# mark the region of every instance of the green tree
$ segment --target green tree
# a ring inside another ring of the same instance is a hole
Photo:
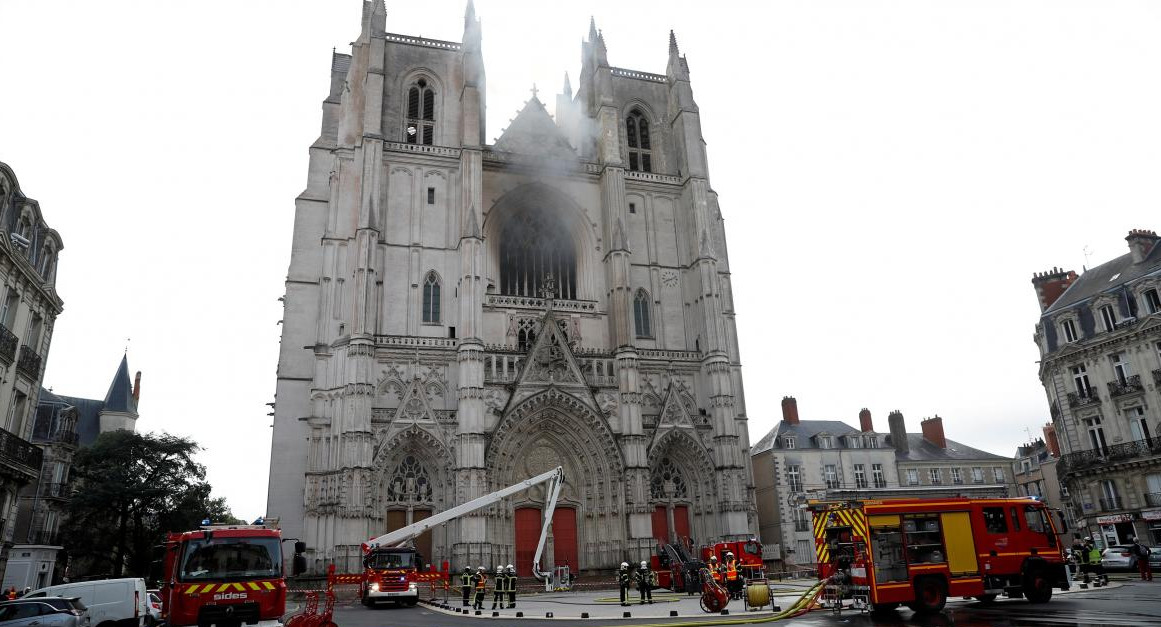
[[[70,571],[74,577],[86,574],[108,574],[114,576],[147,576],[158,545],[163,542],[167,531],[185,531],[196,528],[207,516],[216,522],[236,522],[222,498],[211,498],[209,484],[205,482],[205,468],[192,458],[201,448],[191,440],[168,434],[146,434],[120,430],[101,434],[94,444],[77,452],[72,469],[74,489],[66,508],[67,516],[61,531],[62,543],[70,558]]]

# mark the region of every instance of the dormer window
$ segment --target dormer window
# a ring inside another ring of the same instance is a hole
[[[1110,304],[1099,307],[1099,314],[1105,331],[1110,332],[1116,330],[1117,318],[1114,306]]]
[[[1065,319],[1060,324],[1061,335],[1066,343],[1072,343],[1076,342],[1078,338],[1074,321],[1071,319]]]
[[[829,449],[834,448],[833,444],[833,440],[831,436],[827,435],[820,435],[817,437],[818,447],[822,449]]]
[[[784,449],[796,449],[795,438],[791,436],[784,436],[782,439],[782,444]]]
[[[425,78],[421,78],[409,88],[407,94],[407,112],[404,130],[404,136],[406,143],[413,144],[432,145],[434,132],[434,113],[435,95]]]
[[[1159,296],[1158,289],[1154,288],[1145,291],[1142,295],[1146,310],[1148,314],[1154,314],[1161,311],[1161,296]]]
[[[847,439],[848,444],[848,448],[857,449],[862,448],[861,443],[861,436],[849,436]]]
[[[651,155],[651,146],[649,122],[640,109],[633,109],[626,119],[626,134],[628,147],[629,167],[630,171],[652,172]]]

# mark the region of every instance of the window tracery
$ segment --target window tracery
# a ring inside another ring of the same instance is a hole
[[[630,171],[652,172],[651,155],[651,146],[649,122],[640,109],[634,108],[626,118],[626,134],[628,147],[629,165]]]
[[[683,474],[669,457],[663,457],[653,472],[650,484],[651,497],[655,499],[664,499],[671,498],[682,499],[688,497],[687,485]]]
[[[633,308],[636,336],[643,338],[652,337],[652,333],[650,313],[650,307],[648,293],[643,289],[638,289],[634,298]]]
[[[434,271],[428,273],[423,289],[422,312],[422,319],[423,323],[438,324],[441,320],[441,288],[439,280]]]
[[[407,455],[396,467],[392,473],[391,480],[387,486],[385,498],[387,502],[400,503],[427,503],[432,501],[432,488],[427,469],[418,461],[414,455]]]
[[[420,78],[407,90],[407,112],[404,130],[405,143],[414,144],[432,145],[434,137],[434,112],[435,96],[434,91],[425,78]]]
[[[540,298],[547,274],[554,277],[554,296],[559,299],[570,300],[576,299],[577,269],[575,250],[570,234],[562,223],[544,210],[529,210],[525,209],[510,217],[504,224],[501,235],[500,254],[501,294]]]

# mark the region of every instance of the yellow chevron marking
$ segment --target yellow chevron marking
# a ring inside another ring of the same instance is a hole
[[[267,581],[266,582],[262,582],[263,586],[268,590],[274,590],[274,586],[271,582]]]
[[[228,583],[224,583],[220,585],[220,586],[217,590],[217,592],[223,592],[227,590],[230,586],[230,584]]]
[[[185,594],[187,595],[193,595],[198,585],[194,585],[187,588],[186,587]]]
[[[240,591],[245,591],[245,590],[244,586],[240,583],[233,583],[232,585],[234,586],[235,590]]]
[[[248,582],[248,586],[249,586],[251,590],[259,590],[259,586],[254,582]]]

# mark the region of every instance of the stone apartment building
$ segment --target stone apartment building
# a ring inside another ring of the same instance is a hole
[[[782,402],[782,421],[752,447],[751,454],[761,542],[768,547],[766,559],[776,558],[786,565],[808,565],[816,562],[809,512],[802,508],[808,499],[823,499],[840,490],[853,490],[868,494],[876,490],[899,488],[894,451],[886,442],[886,434],[874,432],[871,412],[865,408],[859,412],[860,427],[856,428],[836,420],[801,420],[795,397],[785,397]]]
[[[664,74],[612,66],[603,35],[590,23],[575,92],[567,75],[552,116],[535,92],[492,145],[485,141],[486,82],[480,21],[469,1],[461,43],[386,32],[386,6],[377,0],[365,3],[361,32],[349,55],[335,52],[319,137],[311,146],[306,188],[297,200],[278,369],[267,516],[280,518],[285,535],[304,539],[313,569],[334,562],[340,570],[357,570],[364,540],[556,467],[565,467],[565,481],[545,562],[602,570],[649,556],[657,540],[677,537],[745,539],[756,531],[746,415],[722,209],[712,187],[689,65],[672,34],[657,32],[658,48],[669,47]],[[513,564],[526,573],[539,535],[543,490],[535,488],[451,524],[417,542],[424,557],[461,566]]]
[[[1133,230],[1127,235],[1128,252],[1079,274],[1058,269],[1035,274],[1032,280],[1042,311],[1033,336],[1041,355],[1039,376],[1046,393],[1060,456],[1055,468],[1080,534],[1090,535],[1109,545],[1127,542],[1138,535],[1152,544],[1161,544],[1161,413],[1161,255],[1160,238],[1151,230]]]
[[[63,246],[60,236],[45,221],[37,201],[25,195],[13,170],[6,164],[0,162],[0,407],[4,412],[0,433],[0,543],[0,576],[5,570],[11,547],[19,491],[37,478],[42,462],[41,450],[29,441],[33,434],[34,410],[37,402],[55,321],[64,307],[55,287],[57,257]]]
[[[1011,493],[1011,459],[981,451],[945,438],[939,416],[922,422],[923,433],[907,434],[904,418],[898,410],[888,415],[890,433],[875,432],[870,410],[860,410],[858,429],[838,420],[800,420],[796,398],[787,397],[782,400],[783,420],[753,446],[751,454],[761,542],[767,547],[767,558],[781,560],[784,568],[813,566],[816,560],[809,513],[802,507],[810,499],[891,498],[928,498],[952,496],[1001,497]]]

